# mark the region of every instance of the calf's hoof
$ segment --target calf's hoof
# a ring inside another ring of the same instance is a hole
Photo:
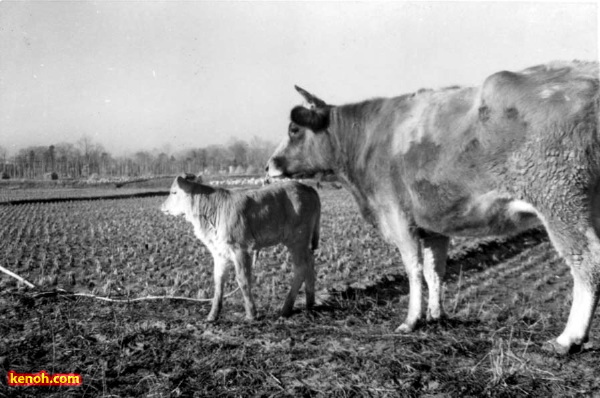
[[[206,322],[209,323],[214,323],[216,322],[218,317],[215,315],[210,315],[206,318]]]
[[[542,345],[542,350],[548,353],[562,356],[570,354],[574,354],[580,352],[583,346],[579,344],[573,344],[569,346],[564,346],[558,343],[556,339],[553,339],[546,342]]]
[[[250,315],[248,313],[245,317],[245,321],[250,323],[255,321],[257,319],[257,315],[254,313]]]
[[[293,307],[291,306],[286,306],[284,307],[283,307],[280,313],[281,317],[287,318],[291,316],[293,313]]]

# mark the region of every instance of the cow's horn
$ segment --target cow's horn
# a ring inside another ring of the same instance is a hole
[[[308,103],[318,108],[324,107],[328,105],[324,101],[308,92],[300,87],[296,85],[295,84],[295,89],[303,96]]]

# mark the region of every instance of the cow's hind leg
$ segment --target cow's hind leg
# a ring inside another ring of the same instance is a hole
[[[216,321],[220,313],[222,307],[223,295],[223,291],[224,283],[227,278],[228,270],[228,261],[226,258],[219,256],[213,256],[214,260],[214,281],[215,289],[210,312],[206,319],[208,322],[212,322]]]
[[[292,258],[293,266],[293,277],[290,289],[281,311],[282,316],[287,317],[291,315],[297,294],[302,284],[306,281],[305,287],[306,293],[306,303],[307,307],[312,307],[314,304],[314,261],[312,253],[304,244],[302,247],[289,247]]]
[[[238,248],[234,250],[234,261],[236,272],[236,279],[239,287],[243,294],[246,316],[246,320],[254,320],[256,317],[256,309],[251,290],[252,278],[252,259],[247,249],[243,248]]]
[[[550,220],[547,224],[548,233],[554,246],[570,267],[573,278],[573,294],[570,313],[565,329],[557,338],[546,343],[544,349],[561,354],[565,354],[579,351],[588,339],[591,324],[600,293],[600,240],[594,226],[581,224],[577,227],[568,226],[562,222],[554,222]]]
[[[446,269],[446,262],[449,242],[449,238],[441,235],[426,237],[422,239],[422,251],[424,275],[428,288],[428,301],[427,320],[429,321],[441,319],[445,316],[442,301],[442,284]]]

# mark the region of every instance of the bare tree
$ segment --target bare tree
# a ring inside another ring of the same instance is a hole
[[[2,172],[4,173],[6,172],[6,168],[7,158],[8,153],[7,149],[2,146],[0,146],[0,160],[2,163]]]
[[[86,177],[90,174],[97,173],[101,175],[124,176],[155,174],[154,175],[176,174],[183,172],[199,173],[204,171],[215,172],[226,170],[231,166],[244,170],[262,170],[270,154],[274,149],[274,144],[254,136],[249,143],[239,139],[231,139],[228,145],[212,145],[205,147],[187,149],[174,154],[166,151],[138,151],[133,154],[114,157],[99,144],[94,142],[91,136],[84,135],[74,143],[59,143],[48,146],[33,146],[21,149],[14,157],[9,172],[13,177],[39,178],[49,171],[56,172],[63,178],[67,176],[74,178]],[[7,151],[0,146],[0,160],[3,164],[2,170],[6,170]]]
[[[232,165],[235,167],[240,166],[245,167],[247,166],[247,162],[248,144],[244,141],[242,141],[234,137],[229,143],[228,148],[231,153],[232,157]]]

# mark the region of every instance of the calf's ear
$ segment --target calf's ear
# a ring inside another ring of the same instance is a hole
[[[329,125],[329,109],[327,108],[308,109],[301,106],[299,106],[292,109],[290,118],[293,123],[310,129],[315,132],[324,131]]]
[[[193,187],[191,183],[184,177],[179,176],[178,178],[177,176],[177,183],[178,185],[184,192],[189,193],[191,192]]]

